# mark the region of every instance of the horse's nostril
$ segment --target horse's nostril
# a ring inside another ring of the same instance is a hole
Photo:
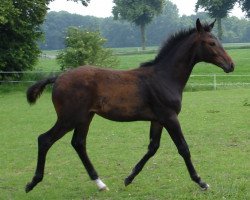
[[[234,63],[231,63],[231,68],[234,69],[235,65]]]
[[[234,71],[235,65],[232,61],[230,68],[231,68],[231,72]]]

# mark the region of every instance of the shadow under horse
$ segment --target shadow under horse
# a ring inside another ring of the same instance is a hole
[[[169,37],[156,56],[153,60],[142,64],[139,68],[125,71],[121,71],[108,69],[102,69],[91,66],[85,66],[70,70],[59,76],[45,79],[34,84],[27,91],[27,99],[30,104],[34,104],[43,91],[47,84],[53,84],[52,99],[57,115],[57,120],[54,126],[48,131],[38,137],[38,154],[37,167],[33,179],[26,187],[26,192],[30,191],[43,179],[46,155],[51,146],[68,132],[74,129],[73,137],[71,143],[78,154],[91,179],[95,182],[100,190],[108,189],[99,177],[87,154],[86,147],[86,140],[89,127],[92,119],[95,114],[99,115],[110,120],[119,121],[150,121],[150,142],[146,153],[133,169],[130,175],[126,178],[124,182],[126,186],[130,184],[143,168],[146,163],[156,152],[160,145],[160,141],[163,128],[166,129],[184,160],[189,173],[192,180],[200,186],[204,191],[210,186],[203,181],[197,173],[192,163],[190,152],[179,123],[178,116],[181,110],[182,94],[185,86],[195,65],[200,62],[204,62],[211,63],[221,68],[227,73],[234,71],[234,63],[230,57],[226,52],[219,41],[211,32],[215,22],[208,24],[203,24],[197,19],[195,28],[186,29],[178,32]]]

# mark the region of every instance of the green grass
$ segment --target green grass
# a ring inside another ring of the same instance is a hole
[[[123,180],[146,151],[148,143],[148,136],[149,122],[118,123],[109,121],[96,116],[92,122],[88,138],[88,149],[89,155],[101,177],[110,188],[110,192],[98,192],[94,183],[90,181],[79,159],[69,143],[73,134],[69,133],[52,147],[48,154],[44,179],[30,194],[25,194],[24,187],[33,175],[37,157],[37,136],[46,131],[53,125],[56,117],[51,101],[51,92],[45,92],[38,101],[36,105],[31,107],[26,103],[25,91],[6,90],[0,89],[0,113],[1,117],[0,136],[0,150],[1,154],[0,161],[0,199],[6,200],[47,199],[85,199],[106,200],[133,199],[137,200],[178,199],[238,199],[245,200],[250,199],[250,181],[250,163],[249,159],[250,147],[250,89],[245,89],[195,92],[185,92],[183,99],[183,108],[179,118],[192,154],[193,162],[202,178],[210,184],[211,188],[204,193],[190,179],[182,158],[178,154],[176,149],[165,130],[164,132],[160,148],[156,155],[148,162],[143,170],[129,187],[124,187]]]
[[[60,70],[60,67],[56,60],[57,59],[45,58],[39,58],[39,60],[36,66],[35,67],[34,71],[56,71]]]

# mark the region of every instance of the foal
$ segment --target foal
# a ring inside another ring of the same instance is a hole
[[[31,182],[26,185],[26,192],[30,191],[43,179],[46,155],[51,146],[68,132],[74,129],[73,137],[71,143],[78,154],[91,179],[95,181],[100,190],[104,190],[108,188],[100,179],[86,152],[86,139],[89,126],[95,113],[105,118],[116,121],[133,121],[142,120],[151,122],[150,133],[150,141],[147,152],[143,157],[136,165],[129,176],[124,181],[126,186],[129,185],[142,169],[146,163],[156,152],[159,147],[163,128],[166,129],[184,160],[191,178],[195,182],[205,191],[209,186],[198,175],[192,163],[188,146],[185,140],[179,123],[178,116],[181,110],[182,93],[195,64],[202,61],[214,64],[221,68],[227,73],[234,70],[234,64],[217,39],[211,32],[215,22],[208,24],[202,25],[199,19],[197,19],[195,28],[181,31],[171,36],[163,46],[154,60],[143,64],[138,68],[126,71],[120,71],[101,69],[90,66],[84,66],[68,71],[57,77],[49,78],[38,82],[31,86],[27,91],[27,99],[30,104],[35,103],[47,84],[54,84],[52,94],[52,99],[57,115],[57,120],[54,126],[49,130],[38,137],[38,156],[36,172]]]

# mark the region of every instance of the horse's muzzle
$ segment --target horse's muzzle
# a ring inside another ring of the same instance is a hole
[[[224,72],[229,73],[234,71],[235,65],[232,61],[229,65],[223,67]]]

